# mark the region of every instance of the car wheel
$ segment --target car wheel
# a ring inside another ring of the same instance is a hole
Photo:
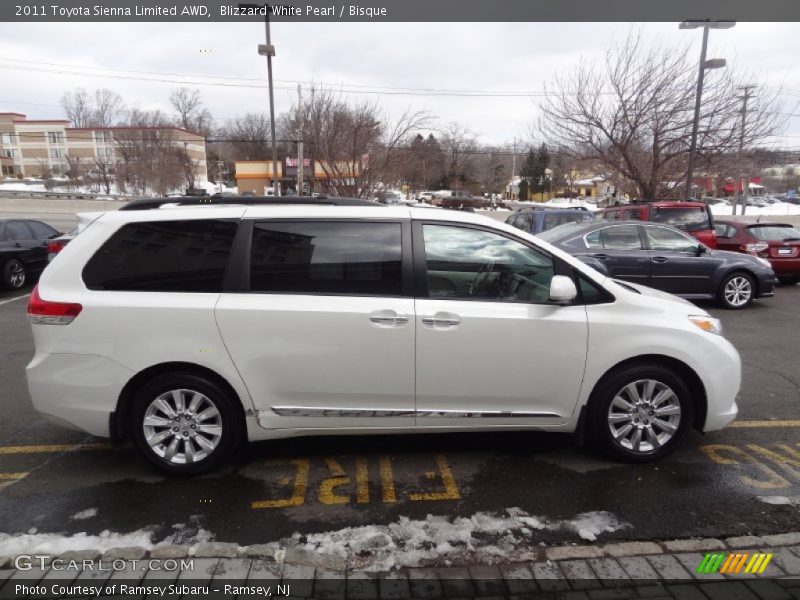
[[[158,376],[140,389],[133,400],[129,426],[134,442],[146,459],[163,471],[173,474],[196,474],[209,471],[230,457],[244,438],[244,427],[238,402],[224,389],[216,383],[204,377],[189,373],[177,373]]]
[[[755,285],[753,277],[746,273],[742,272],[736,272],[725,277],[720,286],[718,294],[718,298],[723,307],[730,309],[741,309],[746,307],[753,301],[755,294]]]
[[[794,275],[796,276],[784,276],[778,277],[779,282],[783,285],[788,286],[792,286],[797,284],[800,280],[800,276]]]
[[[25,285],[27,278],[26,270],[22,262],[17,259],[11,259],[4,265],[2,276],[2,284],[5,289],[12,290],[16,290],[20,289]]]
[[[587,431],[593,444],[600,450],[613,458],[640,463],[658,461],[674,451],[688,430],[694,418],[694,404],[688,388],[681,378],[670,370],[659,366],[637,365],[625,369],[613,375],[601,384],[594,394],[587,413]]]

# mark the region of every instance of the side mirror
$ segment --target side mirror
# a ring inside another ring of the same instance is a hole
[[[707,252],[707,248],[702,244],[698,244],[695,253],[698,257],[706,253]]]
[[[576,298],[578,293],[574,281],[569,277],[561,275],[554,275],[551,281],[549,298],[550,302],[562,305],[567,304]]]

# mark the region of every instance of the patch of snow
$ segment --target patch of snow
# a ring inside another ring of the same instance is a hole
[[[46,192],[45,184],[31,184],[12,182],[2,182],[0,185],[0,191],[15,191],[38,192]]]
[[[70,517],[71,520],[84,520],[92,518],[96,516],[98,512],[98,508],[90,508],[79,512],[75,514]]]
[[[517,560],[535,560],[538,554],[537,532],[545,530],[563,530],[575,532],[580,538],[593,541],[603,533],[616,531],[631,526],[619,521],[615,515],[601,511],[583,513],[570,520],[550,520],[532,515],[519,508],[509,508],[499,513],[479,512],[469,517],[428,516],[422,520],[414,520],[404,517],[388,525],[370,525],[302,536],[299,532],[281,542],[281,546],[295,546],[308,553],[318,553],[346,558],[353,567],[360,570],[379,571],[402,567],[437,566],[471,562],[496,563],[513,558]]]
[[[214,536],[204,529],[193,530],[193,535],[188,539],[185,534],[185,526],[180,526],[177,531],[158,543],[153,542],[154,532],[150,529],[142,529],[127,533],[117,533],[106,530],[97,535],[90,535],[85,532],[68,535],[57,533],[34,533],[16,534],[0,533],[0,556],[15,556],[19,554],[43,554],[58,555],[71,550],[94,550],[102,552],[115,547],[140,546],[149,550],[157,546],[178,543],[191,544],[208,542]]]
[[[781,202],[777,202],[763,207],[747,206],[745,216],[749,215],[756,216],[779,216],[800,215],[800,205]],[[725,216],[732,216],[732,206],[724,203],[711,204],[711,211],[714,215]],[[737,214],[742,210],[738,207]]]
[[[800,497],[774,496],[758,496],[759,500],[765,503],[773,505],[793,505],[800,506]]]

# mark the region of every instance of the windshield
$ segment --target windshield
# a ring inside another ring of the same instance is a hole
[[[749,233],[758,240],[767,241],[781,241],[789,239],[800,239],[800,230],[797,229],[790,225],[761,225],[757,226],[748,227]]]
[[[651,220],[655,222],[664,223],[688,231],[695,231],[712,229],[708,213],[707,207],[655,207],[651,212]]]
[[[556,226],[551,229],[541,232],[536,236],[551,243],[555,243],[581,231],[584,229],[584,224],[577,222],[571,222]]]

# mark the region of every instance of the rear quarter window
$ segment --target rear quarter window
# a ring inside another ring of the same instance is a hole
[[[650,221],[668,224],[686,231],[699,231],[712,229],[710,217],[706,206],[700,207],[652,207],[650,213]]]
[[[88,288],[95,290],[167,292],[221,292],[223,277],[238,225],[237,221],[207,220],[173,221],[131,223],[123,226],[106,241],[89,261],[83,271],[83,281]]]

